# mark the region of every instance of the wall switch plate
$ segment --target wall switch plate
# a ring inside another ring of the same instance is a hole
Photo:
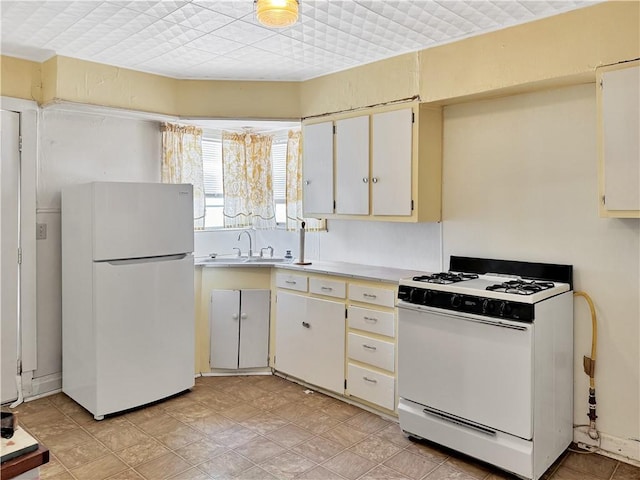
[[[38,240],[42,240],[47,238],[47,224],[43,223],[38,223],[36,226],[36,239]]]

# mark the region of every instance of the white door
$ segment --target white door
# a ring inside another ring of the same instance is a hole
[[[127,261],[94,263],[94,302],[97,379],[97,416],[119,411],[154,401],[190,388],[194,385],[195,331],[193,265],[193,256],[187,255],[180,259],[131,262]]]
[[[305,327],[307,311],[307,297],[283,292],[278,292],[276,308],[276,329],[275,362],[277,370],[305,380],[308,373],[308,367],[311,363],[310,356],[315,353],[310,348],[307,332]]]
[[[15,400],[18,395],[16,382],[18,355],[18,295],[19,273],[18,257],[19,239],[18,201],[20,160],[19,143],[19,133],[20,117],[19,113],[2,110],[2,114],[0,126],[1,132],[1,162],[0,171],[1,193],[0,201],[1,219],[0,232],[1,236],[0,267],[1,275],[0,280],[1,336],[1,403]]]
[[[440,310],[426,308],[418,309],[399,307],[398,358],[398,385],[400,397],[425,406],[436,414],[440,413],[462,419],[487,428],[508,433],[526,439],[531,439],[533,433],[532,418],[533,382],[533,324],[493,319],[460,313],[453,314]]]
[[[240,290],[213,290],[211,294],[209,315],[210,319],[210,367],[215,368],[237,369],[238,365],[240,321],[239,311],[240,301]]]
[[[193,228],[193,198],[191,185],[150,183],[99,182],[94,184],[94,260],[104,260],[147,257],[192,252],[194,239]]]
[[[313,384],[341,394],[344,393],[345,367],[345,304],[336,302],[312,298],[307,298],[307,324],[304,328],[308,337],[307,344],[311,346],[305,354],[311,356],[312,362],[309,366],[306,380]]]
[[[372,188],[372,215],[396,215],[411,216],[412,154],[412,109],[406,108],[372,115],[372,172],[371,176]]]
[[[333,122],[325,122],[303,127],[303,208],[305,216],[313,214],[333,214]]]
[[[268,366],[269,340],[269,332],[270,290],[242,290],[240,296],[240,334],[238,364],[238,368],[251,368],[264,367]]]
[[[369,209],[369,115],[336,121],[336,213],[343,214],[368,215]]]

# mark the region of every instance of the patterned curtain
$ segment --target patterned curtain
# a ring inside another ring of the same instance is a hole
[[[204,229],[205,205],[205,197],[203,175],[202,150],[202,129],[192,126],[185,126],[166,123],[161,125],[162,137],[162,166],[161,179],[163,183],[189,183],[193,185],[194,216],[194,229]]]
[[[242,134],[223,131],[222,145],[224,208],[223,212],[225,228],[241,228],[251,227],[257,229],[272,229],[276,228],[275,209],[273,194],[271,150],[272,136],[246,133]]]
[[[301,222],[305,220],[305,231],[326,231],[326,219],[321,219],[303,218],[302,193],[302,143],[301,139],[302,135],[302,131],[289,131],[288,136],[286,159],[286,210],[287,214],[286,229],[290,231],[297,231],[301,226]]]

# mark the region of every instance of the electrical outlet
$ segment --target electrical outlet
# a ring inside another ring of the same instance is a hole
[[[39,240],[43,240],[47,238],[47,224],[43,223],[38,223],[36,226],[36,239]]]

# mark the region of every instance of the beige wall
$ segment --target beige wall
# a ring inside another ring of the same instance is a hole
[[[33,62],[12,57],[0,56],[0,94],[4,96],[41,102],[41,66],[38,62]]]
[[[419,92],[419,66],[417,53],[411,53],[310,80],[303,82],[301,90],[302,117],[316,116],[327,113],[343,111],[378,104],[416,97]]]

